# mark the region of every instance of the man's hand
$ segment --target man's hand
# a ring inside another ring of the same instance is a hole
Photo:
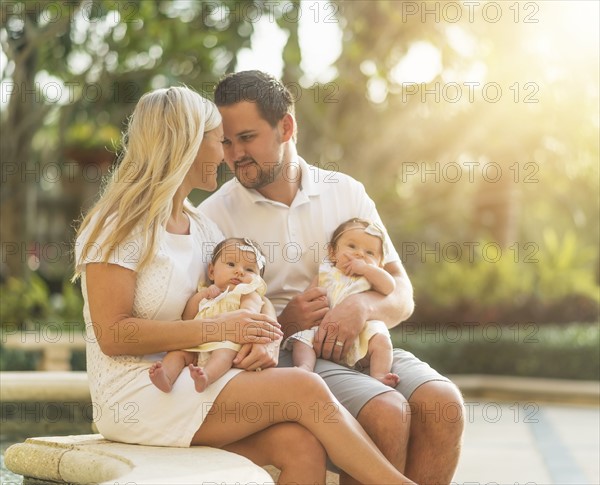
[[[322,320],[313,343],[317,357],[333,361],[339,363],[345,355],[351,345],[364,327],[368,316],[365,306],[361,304],[360,298],[360,294],[350,296],[341,302],[327,313]]]
[[[279,347],[281,339],[270,344],[244,344],[233,361],[233,367],[243,369],[250,371],[255,371],[257,368],[264,369],[271,367],[276,367],[278,363],[279,351]]]
[[[281,324],[286,337],[302,330],[308,329],[319,324],[329,310],[326,288],[318,287],[312,287],[293,297],[279,316],[278,320]]]

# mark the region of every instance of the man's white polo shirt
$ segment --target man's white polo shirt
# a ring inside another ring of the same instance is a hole
[[[339,172],[324,170],[307,164],[302,158],[298,157],[298,163],[301,168],[301,181],[300,188],[290,206],[267,199],[253,189],[246,189],[235,178],[229,181],[199,206],[201,211],[214,221],[226,237],[248,237],[259,243],[267,260],[264,278],[268,288],[267,295],[279,314],[293,296],[305,290],[317,273],[319,265],[327,255],[327,245],[335,229],[343,222],[354,217],[363,218],[383,225],[374,203],[367,195],[363,185],[349,176]],[[384,263],[400,261],[398,254],[386,234],[386,259]]]

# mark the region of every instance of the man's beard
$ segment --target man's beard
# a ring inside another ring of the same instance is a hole
[[[281,157],[275,162],[266,163],[262,168],[252,157],[246,157],[239,162],[245,164],[238,167],[237,162],[234,165],[234,169],[236,178],[245,188],[252,189],[259,189],[268,185],[275,181],[281,173],[283,165],[283,157]]]

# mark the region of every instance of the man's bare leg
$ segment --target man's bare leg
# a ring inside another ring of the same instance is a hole
[[[407,449],[411,419],[409,406],[406,400],[397,392],[392,391],[377,395],[365,404],[359,413],[357,419],[379,449],[384,455],[400,472],[404,471],[406,461]],[[353,485],[361,483],[342,471],[339,480],[339,485]]]
[[[406,467],[406,475],[420,485],[441,485],[450,483],[455,472],[459,459],[464,422],[464,409],[463,400],[459,390],[453,384],[442,381],[430,381],[417,388],[410,398],[409,402],[411,409],[411,422],[410,435]]]

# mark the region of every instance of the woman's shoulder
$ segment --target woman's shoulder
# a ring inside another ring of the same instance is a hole
[[[140,225],[136,226],[130,233],[125,240],[117,245],[106,246],[108,240],[110,242],[110,236],[114,233],[118,218],[116,214],[112,214],[106,217],[104,221],[101,220],[101,215],[97,213],[92,215],[85,227],[79,233],[75,242],[75,248],[76,267],[81,270],[83,265],[92,262],[98,262],[104,260],[103,254],[109,252],[109,257],[108,262],[121,265],[134,270],[136,265],[129,261],[131,258],[131,254],[135,254],[141,249],[143,242],[143,233]],[[97,232],[98,225],[100,225]]]
[[[191,223],[195,225],[199,230],[198,233],[201,239],[205,240],[205,241],[217,243],[221,241],[224,237],[222,233],[215,222],[214,222],[197,207],[194,207],[191,203],[188,205],[186,204],[191,216]]]
[[[91,217],[89,222],[84,229],[77,237],[77,241],[81,244],[92,243],[101,244],[113,234],[116,229],[118,222],[118,216],[115,214],[108,215],[103,222],[100,219],[100,215],[97,213]],[[126,243],[143,239],[144,232],[141,223],[136,224],[126,237],[123,243]],[[99,223],[101,226],[93,241],[90,239],[94,231]]]

